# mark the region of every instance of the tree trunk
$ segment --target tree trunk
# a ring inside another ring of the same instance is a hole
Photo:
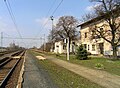
[[[113,59],[117,59],[117,47],[116,46],[112,46],[113,48]]]
[[[70,51],[71,39],[69,36],[69,51]]]

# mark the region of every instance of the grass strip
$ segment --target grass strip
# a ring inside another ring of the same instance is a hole
[[[99,85],[92,82],[87,79],[76,74],[64,68],[59,66],[52,62],[48,60],[41,60],[43,61],[39,60],[40,65],[45,69],[54,81],[59,87],[60,88],[104,88],[100,86]],[[34,55],[39,55],[37,54],[36,54],[32,52]]]
[[[115,73],[115,75],[119,75],[120,77],[120,60],[114,61],[110,60],[106,58],[100,57],[91,57],[87,60],[79,60],[75,58],[75,55],[70,55],[70,59],[69,62],[72,63],[84,66],[89,68],[96,69],[95,66],[97,63],[103,64],[104,68],[105,69],[100,69],[102,70],[110,73],[114,75]],[[47,55],[51,56],[55,58],[61,59],[66,61],[66,55],[62,54],[58,55],[49,53],[45,53],[45,55]],[[32,52],[37,55],[37,54],[40,55],[41,53],[36,52]],[[42,55],[44,55],[43,53]]]

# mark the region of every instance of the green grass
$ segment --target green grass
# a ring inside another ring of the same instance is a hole
[[[120,60],[114,61],[110,60],[106,58],[100,57],[92,57],[87,60],[80,60],[76,59],[74,55],[73,55],[71,56],[70,57],[70,61],[69,62],[77,64],[88,67],[89,68],[96,69],[95,66],[98,62],[99,63],[103,65],[104,69],[100,69],[106,71],[112,74],[115,74],[120,76]],[[66,60],[65,56],[63,55],[57,58],[60,58],[58,59]]]
[[[100,86],[99,85],[92,82],[87,79],[80,76],[70,71],[69,71],[66,69],[57,65],[54,63],[48,60],[44,60],[44,61],[39,60],[40,65],[42,65],[42,66],[49,74],[53,80],[59,87],[60,88],[104,88]],[[39,53],[31,52],[35,55],[39,55]]]
[[[38,52],[28,51],[34,54],[36,56],[44,56],[44,54]]]
[[[115,74],[120,76],[120,60],[114,61],[108,60],[107,58],[99,57],[92,57],[87,60],[79,60],[75,58],[75,55],[70,55],[70,59],[69,62],[84,66],[88,67],[89,68],[96,69],[95,66],[98,62],[99,63],[103,65],[104,69],[100,69],[106,71],[112,74]],[[61,59],[66,61],[66,55],[63,54],[56,56],[56,54],[46,53],[44,54],[51,56],[55,58]]]

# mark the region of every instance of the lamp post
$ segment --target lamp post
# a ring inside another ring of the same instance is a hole
[[[52,49],[52,53],[53,51],[53,46],[54,48],[53,39],[53,23],[54,17],[52,15],[50,18],[52,22],[52,31],[51,29],[52,35],[52,48],[51,46]]]

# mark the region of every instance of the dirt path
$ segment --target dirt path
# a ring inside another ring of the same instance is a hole
[[[89,68],[74,64],[70,63],[69,62],[58,59],[56,59],[49,57],[45,57],[48,59],[60,66],[61,66],[75,73],[88,79],[91,80],[91,81],[96,83],[104,87],[109,88],[120,88],[120,76],[110,74],[110,73],[103,71],[98,70],[94,70]]]

